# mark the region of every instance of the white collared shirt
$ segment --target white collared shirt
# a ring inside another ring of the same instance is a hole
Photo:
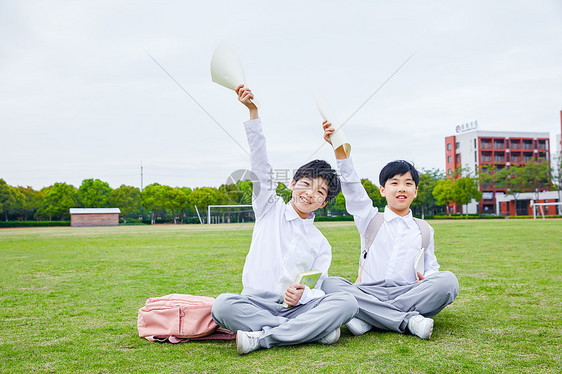
[[[411,211],[404,217],[398,215],[386,206],[384,213],[380,213],[372,204],[355,170],[351,158],[337,160],[341,180],[343,194],[345,198],[347,211],[352,214],[361,237],[361,245],[364,246],[364,239],[368,224],[376,214],[384,214],[384,221],[370,249],[365,263],[361,281],[363,283],[389,280],[413,282],[417,279],[413,263],[420,250],[422,242],[421,233],[417,224],[413,219]],[[440,270],[434,252],[434,232],[431,227],[431,235],[429,244],[424,256],[425,278]]]
[[[275,192],[277,184],[272,181],[272,168],[268,161],[265,138],[262,129],[260,118],[244,122],[251,153],[250,158],[251,169],[259,179],[259,183],[253,182],[254,187],[253,208],[256,218],[250,249],[247,255],[244,267],[242,279],[244,288],[267,291],[277,293],[282,298],[288,286],[292,285],[298,273],[313,270],[317,270],[323,273],[315,288],[311,290],[307,288],[298,304],[303,304],[314,298],[321,297],[324,293],[320,288],[322,282],[328,275],[328,271],[331,261],[331,248],[327,240],[314,225],[314,216],[312,212],[307,219],[302,220],[290,203],[286,204]]]

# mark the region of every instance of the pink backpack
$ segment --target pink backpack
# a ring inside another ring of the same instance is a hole
[[[137,324],[139,336],[151,341],[178,343],[193,340],[221,339],[226,340],[235,339],[235,334],[228,330],[220,328],[212,319],[211,314],[212,305],[215,299],[211,297],[189,295],[185,294],[173,294],[165,296],[147,299],[145,306],[139,310]]]

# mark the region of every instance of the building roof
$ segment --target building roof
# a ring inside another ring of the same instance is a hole
[[[456,134],[455,136],[463,136],[468,135],[474,137],[494,137],[517,138],[549,138],[550,136],[549,132],[533,132],[511,131],[485,131],[478,129]]]
[[[119,214],[121,209],[117,208],[70,208],[70,214]]]

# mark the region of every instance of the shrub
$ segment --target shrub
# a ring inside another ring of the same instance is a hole
[[[28,227],[43,227],[64,226],[70,226],[70,221],[15,221],[1,222],[0,220],[0,228]]]

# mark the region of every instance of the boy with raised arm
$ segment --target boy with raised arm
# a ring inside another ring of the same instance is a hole
[[[387,199],[387,205],[383,213],[373,206],[354,168],[352,161],[340,146],[335,152],[347,211],[352,214],[361,237],[361,253],[359,278],[355,284],[341,277],[331,277],[323,282],[322,289],[328,294],[335,292],[344,292],[355,297],[359,305],[359,313],[345,325],[355,335],[360,335],[374,328],[402,333],[407,331],[423,339],[430,339],[434,323],[432,318],[456,298],[459,288],[458,282],[454,274],[448,271],[440,271],[434,252],[433,229],[424,222],[416,223],[412,216],[410,205],[417,194],[419,175],[413,165],[403,160],[390,162],[381,170],[379,178],[381,195]],[[334,130],[326,120],[323,124],[324,132],[324,139],[331,144],[330,137]],[[423,270],[416,273],[414,264],[419,253],[423,253]],[[423,240],[422,226],[426,226],[427,246],[425,253],[421,251]],[[375,218],[380,222],[378,232],[372,241],[374,218],[378,215],[384,215]]]
[[[257,108],[252,101],[253,93],[242,85],[236,89],[239,101],[250,110],[250,119],[245,125],[250,151],[251,170],[259,179],[253,183],[254,193],[252,204],[256,220],[250,249],[247,255],[242,275],[243,287],[242,294],[225,293],[218,296],[213,304],[212,316],[217,324],[237,333],[237,350],[239,354],[245,354],[260,348],[314,342],[324,344],[334,344],[339,338],[341,325],[353,318],[357,311],[357,302],[353,296],[342,293],[325,294],[320,287],[327,277],[331,259],[331,248],[326,239],[314,225],[314,211],[323,207],[340,192],[340,182],[335,172],[326,161],[315,160],[298,169],[290,186],[292,193],[291,201],[286,204],[276,194],[276,184],[271,180],[272,168],[268,161],[265,140]],[[318,269],[322,274],[313,290],[303,284],[292,284],[299,273]],[[284,306],[284,302],[291,307]]]

